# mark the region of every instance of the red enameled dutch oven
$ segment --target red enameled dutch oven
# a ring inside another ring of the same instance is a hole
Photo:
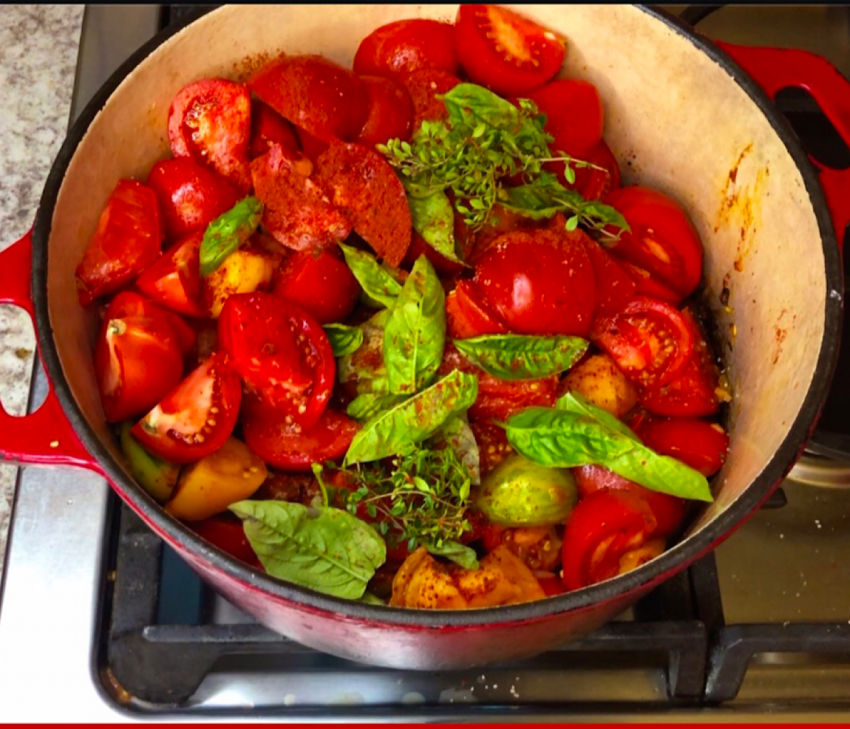
[[[670,193],[685,205],[705,243],[705,292],[724,339],[722,347],[735,395],[728,422],[731,443],[729,459],[714,481],[715,501],[705,508],[679,543],[635,571],[573,593],[516,606],[465,611],[414,611],[343,601],[276,580],[226,556],[163,511],[128,475],[101,411],[91,363],[97,314],[79,306],[73,275],[107,198],[119,177],[145,178],[153,162],[168,155],[166,120],[170,100],[185,84],[210,75],[238,78],[246,59],[279,52],[318,53],[349,66],[359,40],[374,28],[396,19],[423,16],[453,20],[454,6],[224,6],[179,29],[166,29],[132,56],[101,89],[73,127],[48,177],[32,233],[0,255],[0,301],[20,305],[35,318],[39,353],[52,386],[45,404],[33,414],[19,419],[0,412],[0,450],[7,459],[27,464],[70,465],[92,469],[106,477],[124,501],[205,579],[232,602],[278,632],[317,649],[367,663],[421,669],[467,667],[532,655],[590,632],[717,545],[758,508],[787,473],[813,429],[831,381],[840,340],[843,290],[840,254],[834,229],[842,231],[850,218],[850,173],[816,168],[770,99],[787,85],[808,88],[844,139],[850,143],[850,85],[825,59],[803,52],[712,43],[673,17],[652,9],[630,6],[524,5],[518,10],[568,37],[570,47],[562,75],[586,78],[599,88],[606,109],[606,139],[620,160],[626,184],[638,181]],[[724,289],[731,293],[727,309],[719,303]]]

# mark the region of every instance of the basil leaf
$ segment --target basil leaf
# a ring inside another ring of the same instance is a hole
[[[460,83],[441,97],[449,113],[449,122],[452,127],[458,124],[466,124],[473,127],[473,138],[478,126],[477,121],[482,121],[491,126],[502,129],[510,129],[515,128],[520,118],[519,111],[513,104],[485,88],[472,83]],[[482,135],[479,130],[478,136]]]
[[[358,394],[369,392],[384,394],[388,393],[387,382],[387,375],[383,357],[384,328],[389,318],[390,310],[384,309],[359,326],[364,338],[360,347],[352,353],[340,357],[337,361],[337,371],[339,382],[343,384],[352,384]]]
[[[354,437],[345,458],[344,465],[372,461],[396,454],[407,455],[415,451],[418,443],[431,436],[450,418],[468,409],[475,401],[478,391],[477,376],[455,370],[435,384],[400,403],[389,410],[380,413],[369,420]]]
[[[199,252],[200,270],[201,276],[207,276],[217,270],[228,256],[239,248],[256,230],[262,218],[264,205],[254,196],[249,196],[240,201],[230,210],[222,214],[208,225],[201,242]]]
[[[423,254],[417,260],[390,312],[384,331],[383,348],[389,391],[394,394],[410,394],[429,384],[441,364],[445,342],[446,321],[444,289],[430,262]]]
[[[346,414],[353,419],[360,421],[367,420],[373,417],[382,411],[389,409],[405,399],[405,396],[386,394],[382,394],[374,392],[364,392],[351,401],[346,410]]]
[[[447,195],[442,191],[433,192],[425,197],[418,197],[410,191],[417,186],[412,184],[404,186],[408,193],[407,197],[412,219],[412,227],[425,241],[432,248],[446,258],[457,263],[463,263],[462,259],[457,255],[454,233],[454,213],[452,205]]]
[[[372,305],[391,307],[402,289],[402,285],[387,268],[383,267],[374,256],[351,246],[340,243],[346,262],[368,298],[372,300]]]
[[[603,466],[649,489],[688,499],[713,501],[707,479],[698,472],[675,459],[657,454],[632,437],[610,427],[597,417],[548,408],[531,407],[513,416],[508,421],[506,431],[508,441],[517,451],[533,462],[546,467],[567,468],[591,464]]]
[[[363,596],[368,582],[386,559],[386,547],[384,541],[372,527],[346,511],[331,507],[309,508],[300,504],[274,500],[266,501],[245,500],[232,504],[229,509],[243,520],[243,527],[248,540],[266,571],[275,577],[333,596],[357,600]]]
[[[536,379],[556,374],[568,370],[583,356],[589,344],[586,340],[571,336],[532,336],[512,334],[504,335],[486,335],[468,339],[454,340],[454,344],[463,356],[489,374],[504,380],[515,380]]]
[[[325,333],[328,337],[333,353],[334,357],[340,357],[354,353],[363,344],[364,336],[362,329],[358,327],[349,326],[337,323],[332,323],[323,326]]]
[[[423,545],[430,554],[446,558],[457,564],[467,570],[474,570],[479,569],[479,564],[476,553],[472,548],[453,541],[445,541],[439,547],[435,544],[425,544]]]
[[[602,425],[623,435],[633,440],[639,441],[638,436],[623,422],[607,411],[592,404],[589,400],[579,393],[575,392],[567,392],[555,402],[555,408],[576,414],[589,417],[599,421]]]
[[[462,415],[449,419],[432,438],[438,444],[442,444],[453,449],[458,458],[466,467],[469,473],[472,485],[479,485],[481,480],[480,467],[480,453],[478,444],[468,423]]]

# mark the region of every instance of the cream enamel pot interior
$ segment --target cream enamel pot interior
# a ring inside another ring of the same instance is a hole
[[[666,15],[634,6],[522,6],[521,12],[565,35],[570,45],[562,75],[586,78],[599,88],[606,111],[605,136],[621,164],[626,184],[638,181],[670,193],[684,204],[704,241],[707,300],[715,313],[735,398],[729,413],[730,455],[714,484],[716,500],[702,512],[684,538],[658,558],[633,572],[577,592],[525,605],[460,612],[399,610],[343,601],[280,582],[227,557],[163,512],[127,474],[101,411],[91,362],[98,315],[78,304],[73,275],[104,204],[119,177],[145,178],[153,163],[169,154],[165,120],[171,99],[187,83],[209,76],[237,77],[246,59],[279,53],[319,53],[349,67],[358,42],[374,28],[392,20],[420,16],[453,20],[457,6],[226,6],[206,14],[182,30],[166,30],[133,56],[100,91],[72,130],[50,174],[32,234],[32,306],[23,285],[0,271],[1,298],[34,309],[41,357],[54,388],[44,407],[28,419],[0,419],[0,446],[6,457],[21,461],[83,465],[103,473],[123,499],[204,578],[232,602],[276,631],[319,650],[374,664],[423,669],[474,666],[534,654],[584,634],[623,611],[651,589],[713,548],[763,502],[794,462],[813,427],[830,382],[838,347],[842,297],[840,258],[827,205],[815,171],[768,97],[728,54]],[[28,265],[29,250],[24,240],[3,256],[4,264]]]

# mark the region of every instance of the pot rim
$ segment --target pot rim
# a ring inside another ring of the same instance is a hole
[[[47,264],[51,223],[58,194],[70,161],[92,121],[121,82],[160,45],[211,9],[201,6],[181,23],[165,28],[131,55],[96,93],[73,124],[49,172],[33,226],[32,287],[37,336],[42,362],[63,410],[87,451],[94,456],[107,479],[162,537],[185,548],[231,580],[237,581],[246,589],[261,590],[271,596],[314,612],[331,613],[342,618],[412,629],[461,628],[529,622],[594,607],[634,592],[644,592],[684,569],[718,545],[750,517],[787,475],[811,434],[830,387],[840,346],[842,311],[842,265],[828,208],[816,173],[793,130],[761,88],[726,53],[679,18],[657,7],[638,6],[643,12],[660,21],[719,64],[746,93],[765,116],[800,171],[818,223],[824,257],[826,286],[824,332],[813,378],[802,405],[785,439],[754,481],[712,522],[636,570],[583,589],[538,601],[507,606],[461,611],[430,611],[372,605],[329,596],[272,577],[238,561],[204,541],[188,527],[166,513],[142,488],[129,478],[105,448],[77,405],[60,363],[48,311]]]

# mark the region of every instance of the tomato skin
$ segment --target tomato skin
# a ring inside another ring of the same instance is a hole
[[[617,313],[594,322],[591,340],[611,357],[619,369],[636,384],[646,387],[660,387],[674,380],[683,370],[692,355],[700,333],[683,314],[667,303],[647,297],[636,296]]]
[[[317,321],[297,305],[269,293],[232,294],[225,304],[219,317],[218,336],[219,345],[230,355],[234,369],[241,374],[248,388],[252,390],[272,408],[281,411],[281,418],[290,418],[289,425],[307,431],[318,422],[330,399],[336,373],[336,366],[328,338]]]
[[[481,477],[485,476],[514,451],[508,442],[505,429],[491,422],[479,420],[474,420],[469,423],[479,447]]]
[[[198,231],[176,242],[155,262],[137,278],[136,285],[141,291],[155,301],[179,313],[193,317],[202,318],[207,314],[201,303],[202,283],[200,274],[199,253],[203,232]]]
[[[604,467],[595,465],[587,465],[572,469],[581,499],[601,490],[627,491],[644,500],[651,510],[656,521],[656,527],[648,538],[667,537],[678,529],[684,519],[687,509],[687,502],[683,499],[648,489],[617,474]]]
[[[412,132],[416,132],[424,121],[438,121],[448,118],[448,112],[442,100],[437,98],[437,95],[445,94],[460,83],[460,78],[450,73],[435,69],[424,68],[408,73],[399,74],[396,79],[404,86],[410,96],[413,107],[413,119]]]
[[[595,241],[588,236],[584,236],[584,242],[590,259],[594,274],[596,296],[594,310],[594,320],[613,314],[620,310],[635,296],[637,286],[619,262],[609,254]]]
[[[450,294],[446,298],[447,331],[450,337],[457,339],[471,338],[487,334],[499,334],[507,332],[507,328],[484,305],[481,298],[475,291],[472,282],[467,280],[461,280]]]
[[[338,140],[349,141],[357,137],[368,116],[369,98],[363,82],[349,70],[316,54],[284,56],[262,68],[248,83],[248,87],[263,101],[285,118],[325,143],[330,143]]]
[[[161,249],[161,227],[159,210],[156,195],[148,186],[130,179],[121,179],[109,197],[101,214],[95,231],[75,272],[80,303],[85,307],[96,299],[119,290],[159,256]]]
[[[237,518],[231,518],[225,514],[186,524],[194,532],[234,558],[243,562],[256,569],[263,570],[262,565],[252,548],[245,534],[242,521]]]
[[[342,321],[352,312],[360,294],[359,284],[347,265],[330,252],[319,249],[294,254],[286,260],[278,278],[273,294],[294,303],[311,315],[321,324]]]
[[[195,347],[197,337],[194,329],[185,322],[178,314],[161,306],[133,291],[123,291],[114,297],[108,306],[104,315],[105,320],[130,316],[137,316],[151,318],[163,317],[167,319],[177,336],[181,352],[185,355]]]
[[[456,74],[458,70],[458,61],[452,24],[431,19],[410,19],[391,22],[374,30],[361,41],[353,61],[353,70],[359,75],[383,76],[422,69],[434,69]]]
[[[728,436],[721,426],[701,420],[693,419],[672,419],[668,420],[652,420],[643,427],[640,434],[646,445],[659,454],[673,457],[698,471],[708,478],[719,471],[725,461],[728,452],[729,440]]]
[[[355,141],[366,146],[374,146],[378,144],[385,144],[391,139],[398,138],[406,141],[410,138],[413,119],[413,105],[408,92],[402,85],[390,78],[364,75],[360,77],[366,88],[369,99],[369,113],[364,125]]]
[[[240,200],[239,192],[222,176],[185,156],[157,162],[151,170],[146,183],[156,194],[165,228],[166,240],[174,241],[196,231],[204,231],[210,222],[233,207]]]
[[[131,434],[147,450],[165,460],[180,464],[191,463],[218,450],[229,438],[237,422],[241,400],[241,382],[239,376],[228,364],[226,353],[216,352],[186,377],[131,429]]]
[[[299,150],[298,140],[292,125],[272,108],[260,100],[254,99],[251,104],[251,130],[249,148],[249,159],[254,159],[268,152],[274,144],[279,144],[291,155],[296,155]]]
[[[585,167],[574,168],[575,178],[574,183],[568,183],[563,177],[564,164],[548,163],[558,168],[563,183],[568,187],[577,191],[585,200],[596,200],[601,199],[621,186],[621,173],[619,165],[610,148],[604,140],[600,140],[595,146],[581,153],[581,159],[604,168],[604,171]]]
[[[560,69],[565,55],[564,41],[551,31],[506,8],[493,5],[461,5],[455,22],[456,46],[460,63],[472,81],[488,88],[501,95],[519,95],[541,86],[555,76]]]
[[[250,190],[251,180],[248,165],[248,148],[250,136],[250,96],[245,86],[222,78],[209,78],[187,85],[175,96],[169,109],[168,132],[172,153],[176,157],[190,157],[200,164],[211,168],[229,180],[244,195]]]
[[[619,571],[619,560],[625,553],[643,545],[656,528],[655,519],[649,507],[643,499],[628,492],[605,489],[581,499],[569,517],[564,532],[562,559],[562,579],[567,590],[576,590],[616,576]]]
[[[296,133],[302,152],[311,162],[315,163],[319,156],[329,147],[329,143],[316,137],[300,127],[296,127]]]
[[[635,284],[635,289],[636,293],[663,301],[675,306],[679,305],[683,298],[680,294],[653,278],[649,272],[642,268],[622,259],[617,259],[620,264]]]
[[[554,141],[550,146],[553,151],[561,151],[579,159],[601,142],[604,122],[602,102],[597,89],[592,83],[578,79],[557,79],[528,94],[528,98],[536,103],[540,111],[547,115],[545,129],[554,137]]]
[[[313,463],[323,463],[329,460],[338,460],[343,457],[359,427],[357,423],[343,414],[331,409],[326,409],[312,427],[299,432],[293,431],[291,424],[286,423],[286,416],[280,411],[272,409],[255,398],[247,397],[243,417],[243,434],[248,447],[270,465],[289,471],[309,472]]]
[[[688,215],[678,202],[657,190],[641,186],[630,186],[612,191],[605,197],[604,202],[614,207],[623,215],[631,228],[631,232],[624,232],[611,249],[612,254],[646,270],[651,276],[684,298],[696,289],[701,280],[703,249],[699,236]]]
[[[182,379],[183,360],[177,336],[165,317],[124,316],[105,320],[101,328],[94,357],[95,373],[107,422],[120,422],[147,412],[152,407]]]
[[[515,231],[501,235],[477,260],[474,280],[486,303],[507,325],[510,331],[525,334],[586,336],[591,327],[595,297],[595,284],[593,270],[587,251],[579,239],[545,230],[531,232]]]

